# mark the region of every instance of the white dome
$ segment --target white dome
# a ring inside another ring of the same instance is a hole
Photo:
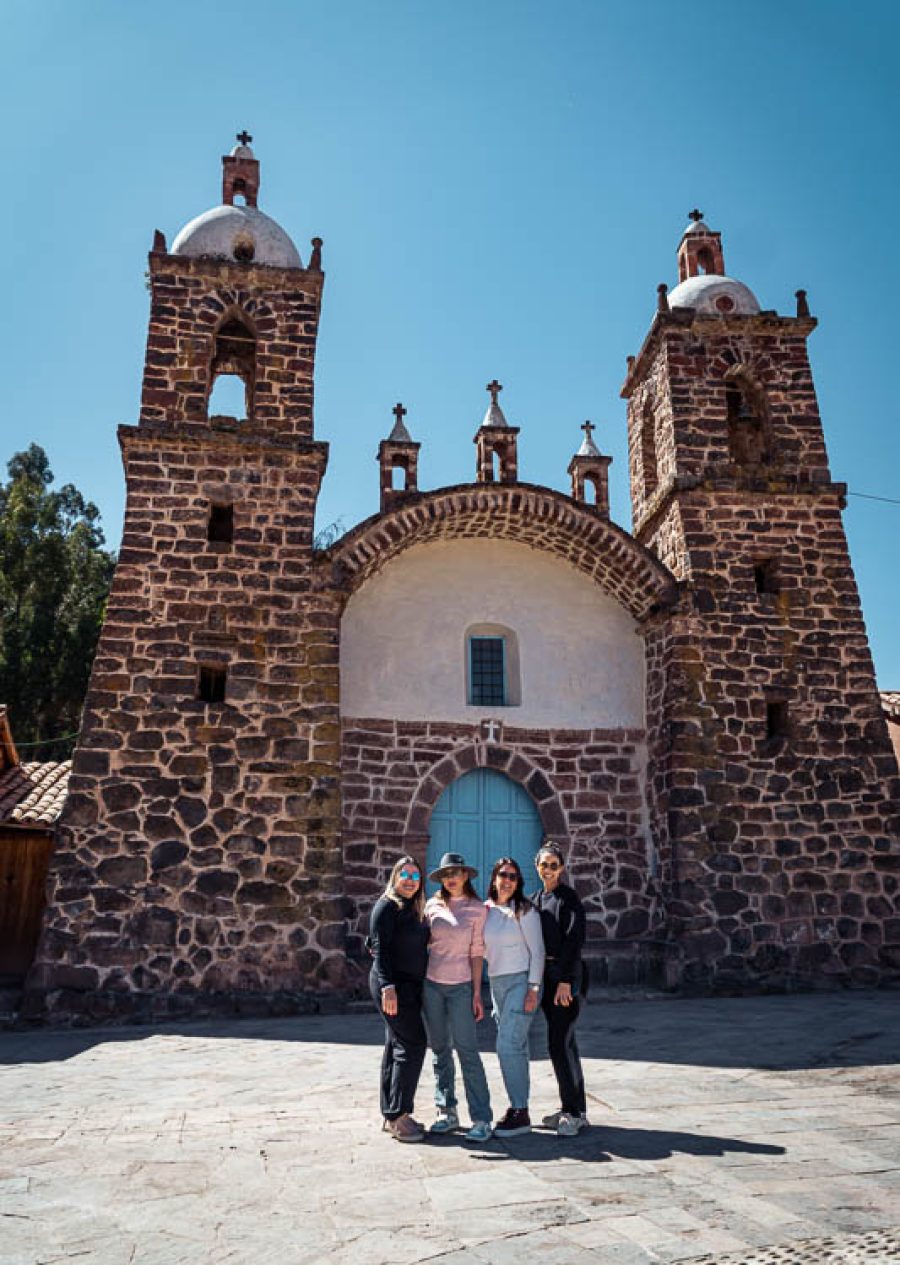
[[[286,268],[303,268],[300,256],[288,234],[273,220],[258,209],[245,206],[221,205],[205,212],[185,225],[174,240],[171,254],[198,258],[202,257],[249,262]]]
[[[689,278],[674,288],[668,295],[669,307],[692,308],[701,313],[750,315],[760,312],[759,303],[750,289],[739,281],[723,276],[705,274]]]

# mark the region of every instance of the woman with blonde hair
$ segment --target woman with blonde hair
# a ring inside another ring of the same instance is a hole
[[[394,866],[384,891],[371,912],[369,942],[373,958],[369,990],[385,1022],[385,1043],[382,1061],[380,1101],[384,1129],[400,1142],[421,1142],[425,1132],[413,1116],[414,1099],[426,1050],[427,1039],[422,1017],[422,995],[427,963],[428,926],[424,916],[424,887],[421,867],[412,856],[403,856]]]

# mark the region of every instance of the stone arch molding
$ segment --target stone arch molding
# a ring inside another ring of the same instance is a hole
[[[475,742],[461,747],[437,762],[421,780],[411,800],[404,833],[408,836],[423,837],[428,833],[432,810],[443,792],[458,778],[474,769],[487,768],[504,774],[522,786],[535,804],[545,833],[560,839],[566,838],[568,833],[567,820],[557,795],[550,782],[538,766],[521,754],[490,742]]]
[[[591,579],[639,621],[674,602],[678,591],[675,579],[653,554],[619,527],[598,515],[593,509],[549,488],[520,483],[511,485],[460,485],[414,496],[358,525],[332,547],[329,555],[346,598],[399,553],[416,544],[435,541],[485,538],[515,541],[559,556]]]

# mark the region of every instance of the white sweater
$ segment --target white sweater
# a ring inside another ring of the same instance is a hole
[[[489,900],[485,902],[488,911],[484,927],[485,952],[489,974],[493,977],[527,971],[529,984],[541,984],[543,976],[545,954],[540,915],[534,908],[527,909],[517,921],[512,905],[500,906]]]

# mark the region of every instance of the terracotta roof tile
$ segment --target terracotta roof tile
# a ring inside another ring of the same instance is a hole
[[[58,762],[30,762],[19,764],[0,773],[0,824],[33,824],[52,826],[59,818],[66,798],[72,761]]]

